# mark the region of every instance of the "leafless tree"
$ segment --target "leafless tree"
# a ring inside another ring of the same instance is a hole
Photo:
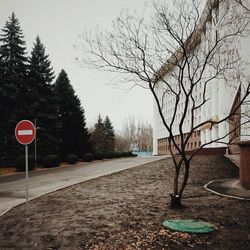
[[[175,175],[173,192],[171,196],[171,208],[181,207],[181,199],[188,180],[191,160],[203,147],[215,142],[222,142],[232,131],[227,132],[218,138],[199,145],[192,153],[187,153],[187,145],[194,132],[205,126],[211,127],[225,123],[238,112],[247,99],[250,91],[249,83],[243,77],[243,72],[239,72],[241,61],[237,52],[231,49],[231,45],[246,35],[249,19],[244,7],[240,9],[240,16],[235,8],[243,7],[232,5],[232,0],[208,0],[203,13],[197,0],[176,0],[171,7],[158,3],[154,4],[155,15],[151,19],[124,11],[113,23],[113,31],[87,33],[82,37],[81,44],[82,57],[75,58],[79,64],[92,67],[96,69],[117,73],[121,84],[139,85],[150,90],[155,100],[160,118],[168,134],[168,142],[170,151],[174,164]],[[208,90],[210,85],[214,83],[215,79],[228,82],[228,91],[237,90],[240,85],[242,89],[240,100],[231,111],[224,114],[224,116],[213,119],[204,119],[197,122],[196,117],[210,100]],[[164,111],[164,104],[168,99],[173,101],[172,117],[167,120]],[[196,96],[198,88],[201,96],[198,100]],[[176,140],[175,134],[179,134],[180,144]],[[184,130],[188,125],[188,131]]]
[[[121,133],[123,137],[127,140],[129,145],[129,149],[132,150],[134,145],[136,144],[137,140],[137,130],[135,118],[133,116],[129,116],[126,120],[125,118],[123,125]]]
[[[130,151],[130,145],[128,140],[119,134],[116,134],[115,137],[115,150],[118,152],[126,152]]]
[[[137,141],[138,147],[140,151],[145,151],[149,154],[153,149],[153,131],[151,125],[146,122],[148,121],[138,120],[137,125]]]
[[[250,5],[248,0],[234,0],[235,2],[241,5],[244,9],[245,10],[249,12],[250,12]]]
[[[134,116],[130,116],[126,119],[125,119],[121,133],[124,139],[126,139],[129,145],[130,150],[132,150],[147,151],[148,153],[152,152],[152,148],[153,148],[152,144],[153,138],[152,126],[145,120],[140,119],[136,120]]]

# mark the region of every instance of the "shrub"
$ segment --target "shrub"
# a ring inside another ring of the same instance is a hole
[[[138,155],[131,153],[133,152],[129,151],[127,152],[126,153],[127,157],[136,157]]]
[[[130,157],[130,152],[122,152],[122,157]]]
[[[101,160],[105,157],[104,156],[103,152],[99,151],[96,151],[94,155],[95,160]]]
[[[51,154],[43,158],[42,163],[43,167],[48,168],[58,167],[60,163],[60,159],[57,155]]]
[[[74,154],[70,154],[66,156],[66,162],[69,164],[75,164],[78,160],[78,156]]]
[[[82,158],[84,162],[89,162],[93,161],[94,157],[92,153],[85,153]]]
[[[122,157],[122,153],[120,152],[115,152],[114,155],[115,158],[119,158]]]
[[[25,157],[24,155],[19,157],[15,160],[15,168],[16,168],[18,172],[22,172],[25,171]],[[29,171],[33,170],[35,167],[35,161],[33,157],[28,157],[28,167]]]
[[[131,153],[131,157],[136,157],[139,156],[133,153]]]
[[[115,154],[113,151],[109,151],[105,153],[105,157],[106,159],[110,159],[114,158]]]

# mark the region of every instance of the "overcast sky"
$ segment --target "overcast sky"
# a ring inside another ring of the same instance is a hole
[[[153,102],[151,94],[148,91],[138,87],[130,91],[123,91],[115,89],[108,85],[110,79],[104,74],[98,74],[94,71],[84,69],[74,63],[73,56],[75,53],[73,46],[76,42],[77,36],[86,30],[94,29],[98,24],[100,28],[108,28],[111,24],[111,20],[119,15],[120,11],[124,8],[141,11],[147,4],[145,0],[76,0],[0,0],[0,28],[2,29],[11,13],[14,12],[19,20],[25,39],[29,55],[33,46],[36,36],[39,35],[46,49],[46,53],[49,54],[52,65],[57,76],[62,68],[66,71],[75,90],[81,101],[82,105],[85,110],[85,114],[88,127],[92,126],[96,121],[99,113],[104,117],[109,116],[116,130],[120,130],[125,119],[132,115],[138,118],[147,120],[149,124],[152,123]]]

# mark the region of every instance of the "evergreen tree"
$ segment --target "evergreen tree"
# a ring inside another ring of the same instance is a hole
[[[16,141],[14,135],[14,130],[17,123],[21,120],[27,118],[27,103],[26,99],[27,91],[26,81],[27,73],[27,62],[25,42],[19,22],[14,13],[13,13],[5,25],[0,36],[0,109],[0,134],[1,140],[0,147],[1,161],[6,164],[6,161],[12,162],[23,148]]]
[[[56,93],[58,97],[59,101],[59,110],[62,122],[62,135],[61,154],[64,156],[73,153],[81,157],[84,153],[90,152],[90,135],[86,127],[86,123],[85,119],[84,110],[81,106],[80,101],[75,92],[71,84],[65,71],[63,69],[59,75],[56,81],[55,86]]]
[[[108,116],[107,115],[104,121],[104,146],[107,152],[108,151],[114,151],[115,145],[115,136],[114,129],[110,120]]]
[[[114,151],[115,145],[115,135],[113,127],[111,122],[108,116],[107,115],[105,119],[104,122],[99,114],[98,119],[98,120],[94,126],[94,129],[92,134],[92,138],[95,150],[106,152],[110,151]]]
[[[105,129],[104,124],[102,120],[101,116],[99,113],[98,119],[99,120],[95,123],[94,128],[92,135],[92,139],[95,152],[96,151],[100,151],[105,152],[105,142],[104,144],[105,138]]]
[[[58,108],[58,101],[57,97],[55,93],[54,87],[51,83],[54,77],[54,74],[49,57],[45,52],[45,47],[41,42],[39,37],[37,37],[33,47],[29,61],[29,79],[28,83],[29,87],[28,91],[29,95],[28,99],[29,101],[29,119],[36,121],[37,128],[37,152],[38,158],[44,157],[48,154],[54,153],[58,154],[59,152],[60,137],[61,123],[60,116]]]

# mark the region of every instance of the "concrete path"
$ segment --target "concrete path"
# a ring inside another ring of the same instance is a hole
[[[31,172],[29,177],[29,200],[34,199],[43,195],[78,183],[105,175],[117,172],[137,166],[166,158],[167,157],[139,157],[135,158],[124,158],[99,162],[87,163],[79,163],[75,165],[66,167],[62,167],[54,169],[48,169],[44,171]],[[12,208],[20,204],[25,203],[25,174],[17,174],[12,176],[0,177],[0,216],[2,215]]]

